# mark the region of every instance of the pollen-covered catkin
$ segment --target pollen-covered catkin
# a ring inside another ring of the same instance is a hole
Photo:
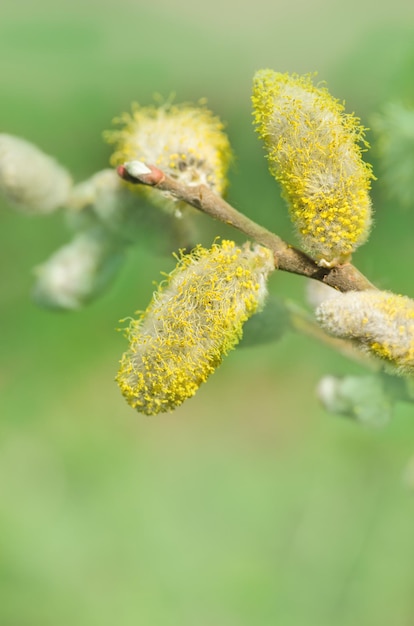
[[[122,358],[117,380],[122,393],[130,405],[138,411],[150,415],[170,411],[195,394],[200,385],[211,375],[221,362],[223,357],[241,340],[243,323],[263,305],[266,294],[266,278],[274,268],[273,254],[266,248],[246,244],[240,248],[231,241],[224,240],[208,249],[199,246],[189,255],[181,256],[177,266],[154,295],[151,303],[138,320],[132,320],[128,329],[129,348]]]
[[[108,131],[105,135],[109,142],[115,144],[115,151],[110,160],[113,166],[136,160],[156,166],[172,177],[187,185],[205,184],[219,195],[223,195],[227,184],[227,172],[231,156],[230,144],[222,123],[206,106],[174,105],[168,103],[158,107],[154,106],[141,107],[137,105],[133,108],[132,114],[124,113],[116,122],[123,124],[122,130]],[[179,215],[180,211],[189,210],[188,206],[178,202],[171,196],[166,196],[148,187],[140,187],[134,189],[147,195],[152,202]]]
[[[364,139],[364,129],[353,115],[345,114],[343,105],[329,94],[326,88],[314,86],[310,75],[301,76],[277,73],[271,70],[262,70],[255,74],[252,99],[254,120],[259,134],[265,145],[271,173],[280,183],[289,206],[291,217],[303,246],[321,266],[332,266],[347,261],[354,250],[367,240],[371,223],[371,204],[369,196],[370,180],[372,176],[371,167],[362,160],[360,142],[367,145]]]
[[[383,359],[397,368],[401,374],[414,374],[414,299],[384,291],[369,290],[358,292],[349,292],[332,299],[324,301],[315,312],[320,325],[331,334],[342,338],[355,340],[372,354]]]

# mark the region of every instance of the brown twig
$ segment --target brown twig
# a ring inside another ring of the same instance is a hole
[[[253,221],[239,212],[205,185],[187,186],[170,177],[154,166],[141,164],[143,173],[132,172],[127,164],[119,166],[117,171],[121,178],[131,183],[151,186],[162,192],[167,193],[220,221],[234,227],[256,242],[269,248],[274,254],[276,268],[317,280],[342,292],[375,289],[374,285],[350,263],[329,268],[319,267],[315,261],[301,251],[289,245],[278,236]]]

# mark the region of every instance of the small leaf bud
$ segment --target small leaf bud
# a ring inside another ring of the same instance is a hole
[[[126,162],[125,167],[127,171],[131,176],[135,177],[139,176],[143,174],[150,174],[151,172],[150,168],[147,167],[144,162],[138,161],[131,161],[127,163]]]

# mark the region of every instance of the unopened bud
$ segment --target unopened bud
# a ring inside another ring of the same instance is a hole
[[[151,171],[143,162],[139,161],[130,161],[125,164],[125,168],[128,174],[134,177],[138,177],[141,175],[145,174],[149,174],[152,172]]]

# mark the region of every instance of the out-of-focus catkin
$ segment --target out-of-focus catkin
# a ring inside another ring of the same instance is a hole
[[[131,114],[125,113],[116,121],[124,126],[119,130],[105,132],[106,139],[115,145],[115,150],[110,163],[115,166],[134,160],[157,166],[170,176],[189,186],[204,184],[208,186],[219,195],[223,195],[227,185],[227,172],[231,156],[230,144],[221,121],[206,106],[176,105],[167,103],[159,107],[153,106],[142,107],[135,105]],[[139,193],[143,193],[155,204],[180,216],[180,212],[191,210],[187,205],[148,187],[141,186],[133,188]]]
[[[414,374],[414,301],[407,297],[384,291],[368,290],[359,292],[349,292],[332,299],[324,301],[317,309],[316,314],[319,323],[330,333],[338,337],[355,340],[372,354],[383,359],[397,368],[401,374]]]
[[[72,179],[68,172],[53,158],[47,155],[36,146],[25,140],[15,136],[6,134],[0,134],[0,194],[4,195],[8,202],[23,212],[33,214],[47,214],[64,205],[68,199],[72,185]]]
[[[57,310],[76,310],[81,308],[100,293],[112,282],[124,261],[125,255],[123,245],[105,229],[97,225],[77,234],[69,243],[56,250],[42,265],[35,268],[34,272],[36,280],[33,290],[33,298],[40,306]]]
[[[261,70],[255,74],[252,99],[254,120],[259,134],[265,145],[271,173],[280,183],[289,206],[291,217],[303,246],[321,266],[332,266],[347,261],[354,250],[367,240],[371,223],[371,204],[369,196],[370,181],[372,177],[371,167],[362,160],[360,142],[366,145],[363,128],[356,117],[344,113],[344,106],[329,94],[326,88],[313,86],[311,75],[302,76],[277,73],[271,70]]]
[[[266,278],[274,268],[273,254],[266,248],[247,244],[239,248],[234,242],[225,240],[207,249],[199,246],[189,255],[181,256],[175,269],[160,286],[147,309],[138,320],[132,320],[127,331],[129,348],[122,358],[117,380],[122,393],[129,404],[140,412],[150,415],[170,411],[195,394],[200,385],[211,375],[221,362],[223,357],[241,340],[243,323],[263,305],[266,294]]]

